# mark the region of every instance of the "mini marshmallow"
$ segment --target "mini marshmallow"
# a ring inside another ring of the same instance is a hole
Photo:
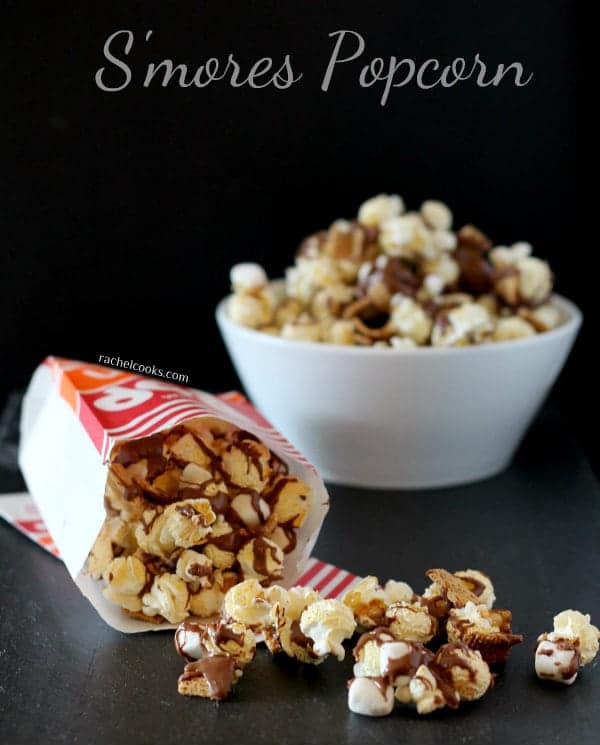
[[[248,262],[235,264],[230,271],[230,279],[234,292],[240,292],[262,288],[267,284],[268,278],[266,273],[262,266],[256,263]]]
[[[348,707],[352,712],[366,716],[376,717],[389,715],[394,707],[394,693],[393,688],[385,679],[364,677],[358,677],[351,680],[348,690]]]
[[[176,650],[180,655],[189,660],[196,659],[200,659],[206,655],[206,651],[203,646],[202,640],[203,634],[203,627],[197,623],[183,622],[176,628],[174,640]]]
[[[539,678],[568,685],[572,685],[576,680],[581,662],[578,641],[560,637],[554,634],[540,636],[535,652],[535,672]]]

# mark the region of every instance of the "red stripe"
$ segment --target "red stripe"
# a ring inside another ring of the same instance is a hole
[[[345,578],[338,583],[330,592],[327,597],[330,598],[335,598],[340,595],[345,588],[353,581],[357,578],[356,575],[348,574]]]
[[[342,571],[337,567],[333,567],[325,576],[325,577],[318,582],[313,588],[318,591],[324,587],[335,578],[337,574],[338,574]]]
[[[317,574],[325,567],[325,563],[320,561],[316,561],[314,565],[303,575],[298,579],[298,584],[302,585],[306,584]]]

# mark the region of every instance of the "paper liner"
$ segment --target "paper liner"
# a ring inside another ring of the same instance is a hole
[[[108,458],[114,444],[121,440],[145,437],[195,418],[217,417],[252,433],[286,463],[290,471],[308,484],[312,493],[311,508],[304,523],[297,531],[297,546],[285,559],[282,585],[291,586],[306,572],[311,552],[328,509],[329,499],[324,485],[313,466],[237,392],[216,396],[197,390],[96,365],[50,357],[35,371],[23,402],[19,463],[29,490],[71,576],[104,620],[115,628],[128,632],[165,628],[168,624],[148,624],[127,618],[120,608],[108,602],[101,594],[102,585],[84,573],[85,563],[105,518],[103,499],[108,468]]]

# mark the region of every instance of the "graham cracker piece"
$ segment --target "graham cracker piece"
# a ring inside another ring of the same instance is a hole
[[[211,698],[211,693],[209,685],[205,678],[201,677],[196,677],[187,680],[179,678],[178,683],[178,693],[182,695],[206,698]]]
[[[145,614],[141,611],[130,611],[126,609],[122,609],[125,614],[130,617],[139,620],[149,622],[155,624],[161,624],[166,621],[161,615],[150,616]]]
[[[462,580],[444,569],[435,568],[427,570],[426,574],[431,580],[439,586],[442,592],[453,605],[460,608],[465,606],[468,602],[472,602],[477,605],[480,603],[479,598],[472,592],[468,588]]]

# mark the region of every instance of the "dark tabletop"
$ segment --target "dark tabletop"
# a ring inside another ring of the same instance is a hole
[[[316,743],[396,743],[404,745],[438,743],[544,744],[597,742],[600,721],[600,662],[587,667],[572,688],[540,683],[533,674],[533,644],[538,633],[551,629],[553,614],[568,607],[591,613],[593,621],[600,622],[600,491],[591,470],[561,426],[559,416],[551,409],[534,426],[511,468],[499,477],[474,485],[435,491],[402,493],[367,491],[331,486],[331,509],[316,549],[318,557],[363,575],[369,573],[409,581],[418,592],[428,583],[423,573],[428,567],[481,568],[493,577],[499,607],[512,609],[515,631],[525,634],[525,642],[514,649],[494,688],[481,701],[422,717],[404,707],[385,719],[366,719],[347,711],[345,682],[351,675],[351,654],[342,664],[331,658],[317,668],[274,659],[262,648],[228,701],[221,704],[178,696],[175,684],[183,663],[174,651],[170,631],[127,636],[107,627],[79,592],[61,563],[0,521],[0,740],[7,745],[35,743],[127,744],[222,743]],[[0,491],[19,488],[13,476],[5,474]]]

